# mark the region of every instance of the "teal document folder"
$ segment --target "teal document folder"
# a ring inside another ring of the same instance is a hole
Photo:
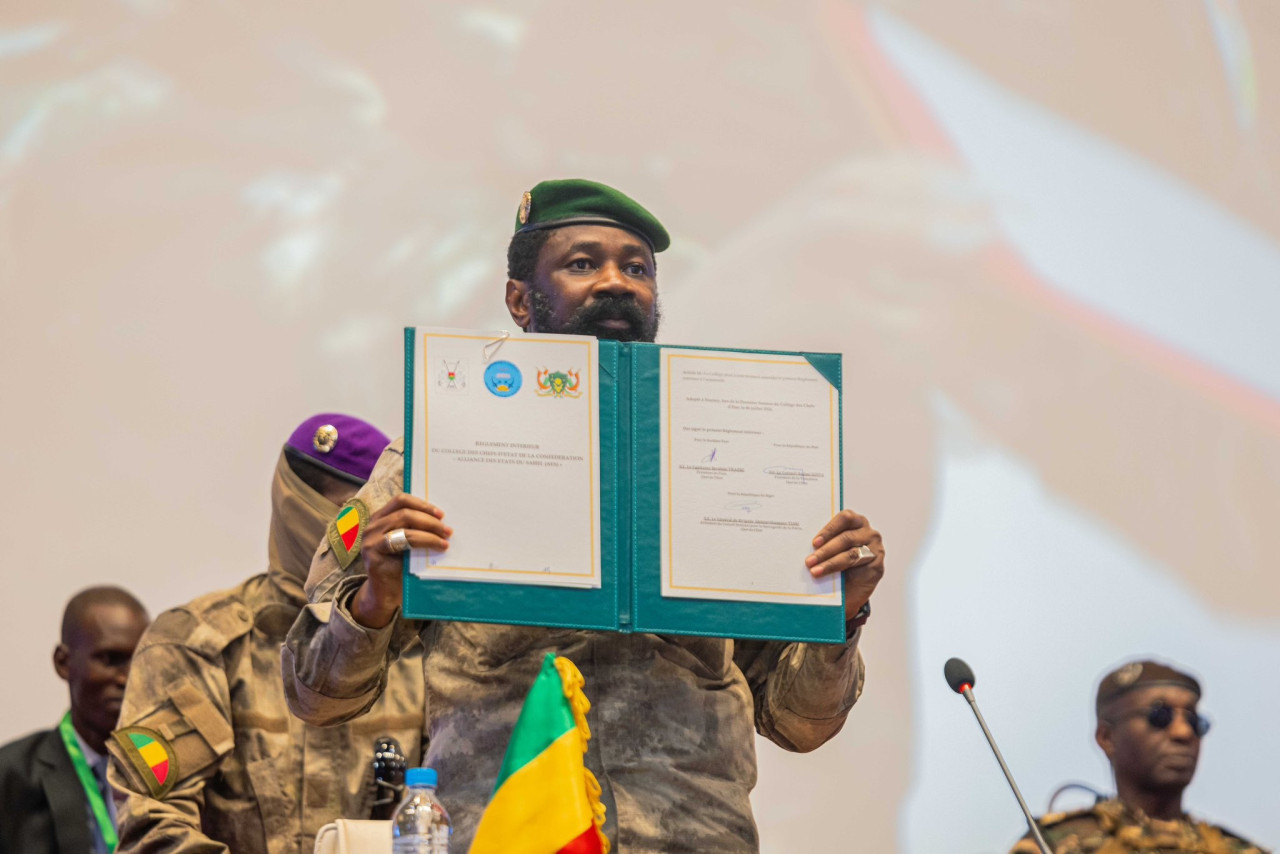
[[[671,349],[803,357],[840,395],[842,378],[840,354],[708,348],[601,340],[599,344],[598,382],[600,475],[601,587],[581,588],[427,579],[409,573],[406,555],[403,616],[416,619],[433,619],[615,631],[833,643],[845,641],[844,609],[839,606],[664,597],[661,574],[660,386],[662,350]],[[414,413],[416,328],[405,329],[405,487],[409,491]],[[837,445],[842,447],[842,422],[837,425]],[[529,496],[530,501],[545,500],[545,496]]]

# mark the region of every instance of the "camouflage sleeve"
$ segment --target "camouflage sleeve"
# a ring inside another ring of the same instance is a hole
[[[403,491],[404,464],[403,449],[404,441],[402,437],[393,441],[380,456],[367,482],[356,494],[366,505],[370,513],[374,513]],[[344,572],[326,539],[320,545],[314,557],[303,589],[312,603],[323,600],[347,573],[355,574],[362,562],[357,560]]]
[[[808,752],[822,745],[840,731],[850,710],[861,693],[864,681],[864,664],[857,647],[861,632],[860,627],[848,642],[841,644],[816,644],[752,641],[735,641],[735,661],[746,677],[753,695],[756,731],[784,749],[796,752]]]
[[[1215,828],[1221,835],[1226,849],[1237,854],[1271,854],[1270,850],[1260,846],[1223,828]]]
[[[396,618],[383,629],[371,629],[358,624],[350,614],[349,603],[365,577],[361,575],[342,579],[333,589],[333,598],[326,601],[314,601],[303,610],[287,635],[281,657],[282,674],[287,702],[294,714],[313,725],[328,726],[345,722],[361,715],[371,707],[385,689],[389,667],[416,634],[418,622]]]
[[[183,645],[167,641],[164,636],[194,618],[182,612],[169,612],[159,617],[134,657],[117,731],[107,743],[112,760],[107,776],[117,799],[118,854],[140,854],[144,852],[226,852],[227,848],[205,836],[201,829],[205,785],[218,771],[224,757],[234,748],[229,690],[223,669]]]
[[[302,610],[288,634],[281,656],[282,677],[287,701],[294,714],[313,725],[333,725],[353,719],[369,709],[385,689],[389,666],[418,633],[422,623],[395,618],[383,629],[371,629],[356,622],[349,610],[351,599],[363,583],[362,562],[357,559],[344,571],[327,541],[316,552],[305,588],[311,603]],[[403,490],[403,439],[398,439],[385,450],[366,485],[357,494],[372,514]]]

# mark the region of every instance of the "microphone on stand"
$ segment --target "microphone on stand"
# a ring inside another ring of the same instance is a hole
[[[1031,835],[1043,854],[1053,854],[1025,802],[984,720],[976,702],[972,689],[976,681],[973,671],[964,661],[958,658],[951,658],[944,664],[944,675],[948,684],[952,690],[962,695],[969,703],[980,726],[1009,784],[1027,822]]]
[[[374,820],[387,820],[391,819],[403,796],[407,759],[399,743],[395,738],[388,735],[379,738],[374,742],[373,762],[374,799],[371,807],[370,818]]]

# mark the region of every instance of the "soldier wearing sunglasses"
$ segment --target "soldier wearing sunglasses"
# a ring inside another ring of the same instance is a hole
[[[1112,765],[1117,795],[1086,810],[1046,815],[1037,821],[1054,854],[1120,854],[1190,852],[1201,854],[1263,854],[1262,849],[1225,829],[1191,817],[1183,811],[1182,795],[1194,776],[1202,739],[1210,729],[1209,720],[1196,709],[1202,691],[1196,678],[1156,661],[1139,661],[1126,664],[1106,675],[1098,688],[1096,740]],[[1039,848],[1026,836],[1015,845],[1010,854],[1039,854]]]

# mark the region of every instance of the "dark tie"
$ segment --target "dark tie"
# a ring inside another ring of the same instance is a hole
[[[114,823],[116,816],[116,811],[111,789],[107,781],[107,757],[100,757],[92,766],[99,789],[102,794],[110,819]]]

